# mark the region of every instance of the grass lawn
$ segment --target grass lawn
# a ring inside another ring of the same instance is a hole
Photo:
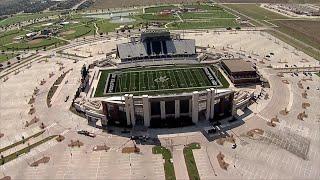
[[[78,38],[82,36],[89,35],[94,33],[95,29],[93,26],[93,24],[90,24],[86,25],[80,24],[80,25],[69,27],[71,28],[64,28],[64,31],[61,33],[59,34],[64,38],[70,40]]]
[[[60,45],[66,44],[66,42],[56,38],[49,38],[45,39],[39,39],[39,41],[35,41],[35,43],[30,43],[29,41],[23,40],[20,42],[4,45],[5,49],[10,50],[14,49],[15,50],[32,49],[40,49],[46,47],[52,46],[56,44],[57,46]]]
[[[320,72],[316,73],[315,74],[320,77]]]
[[[13,42],[15,37],[20,36],[24,36],[27,32],[23,30],[10,30],[12,31],[8,31],[4,33],[0,34],[0,42],[1,46],[3,46],[9,43],[12,43]]]
[[[209,21],[193,21],[177,22],[173,23],[168,26],[170,30],[171,29],[175,30],[190,29],[202,29],[221,28],[225,28],[230,27],[234,28],[239,26],[235,19],[213,19]]]
[[[152,149],[153,154],[162,154],[163,158],[165,161],[164,165],[165,175],[166,180],[174,180],[176,179],[174,169],[173,162],[172,164],[170,160],[172,157],[171,152],[167,149],[165,147],[159,146],[154,146]]]
[[[119,27],[119,24],[114,23],[110,23],[110,22],[106,20],[101,20],[103,21],[98,21],[96,24],[99,29],[99,33],[102,33],[111,32],[115,30],[115,28]]]
[[[266,31],[270,34],[283,41],[301,51],[302,51],[312,57],[319,61],[320,61],[320,53],[302,44],[297,42],[298,41],[292,40],[293,39],[287,37],[282,34],[278,33],[274,31],[268,30],[270,31]]]
[[[248,16],[261,21],[262,20],[283,19],[289,19],[289,17],[285,16],[279,14],[265,9],[260,7],[259,4],[227,4],[225,5],[235,10]]]
[[[222,8],[218,6],[214,5],[202,4],[187,4],[182,6],[185,8],[195,8],[197,9],[209,11],[222,10]]]
[[[174,5],[165,5],[163,6],[158,6],[145,8],[145,13],[156,13],[164,10],[168,10],[173,9],[178,7]]]
[[[104,71],[100,71],[101,73],[100,78],[98,84],[96,88],[95,97],[100,97],[104,96],[104,90],[108,75],[110,73],[115,70],[106,70]]]
[[[185,146],[185,148],[183,150],[185,161],[186,164],[189,177],[190,180],[198,180],[200,179],[196,164],[193,154],[192,150],[195,149],[201,149],[200,144],[196,143],[192,143]]]
[[[7,61],[7,60],[12,58],[15,57],[15,54],[0,54],[0,63]]]
[[[61,14],[58,12],[48,12],[44,13],[37,13],[29,14],[31,13],[22,14],[18,14],[8,18],[1,21],[0,22],[0,26],[4,26],[13,24],[25,21],[33,20],[34,19],[46,17],[54,15],[56,15]]]
[[[316,21],[296,20],[290,20],[284,21],[280,20],[282,21],[272,21],[272,23],[276,24],[279,26],[278,30],[295,38],[318,49],[320,50],[320,30],[319,32],[320,26],[320,21]]]
[[[181,13],[181,18],[186,19],[205,19],[222,18],[235,18],[235,16],[223,10],[214,10],[209,12],[201,13],[195,12],[197,13],[191,12]]]
[[[143,14],[139,15],[136,15],[140,18],[146,21],[170,21],[178,19],[178,18],[172,15],[168,15],[152,14]]]
[[[212,68],[211,68],[214,72],[222,85],[223,88],[227,88],[231,85],[229,83],[222,74],[216,67],[212,66]]]

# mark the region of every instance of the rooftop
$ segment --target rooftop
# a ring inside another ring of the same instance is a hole
[[[253,68],[251,63],[249,62],[247,62],[241,59],[238,59],[234,60],[222,60],[222,64],[223,62],[227,68],[232,72],[242,72],[255,71],[255,69]]]

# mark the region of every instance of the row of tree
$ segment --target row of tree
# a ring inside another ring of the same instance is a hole
[[[28,0],[12,0],[14,1],[9,1],[9,2],[0,6],[0,16],[9,15],[18,13],[22,12],[29,13],[33,13],[40,12],[58,3],[57,1],[47,0],[40,1]]]

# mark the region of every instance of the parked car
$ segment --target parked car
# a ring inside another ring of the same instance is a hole
[[[80,130],[76,132],[79,134],[80,134],[94,138],[95,137],[97,136],[93,133],[89,132],[85,130]]]
[[[69,98],[69,96],[66,96],[65,102],[67,102]]]

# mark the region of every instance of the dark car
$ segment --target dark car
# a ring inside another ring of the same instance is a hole
[[[139,138],[139,136],[132,136],[131,135],[130,140],[138,140]]]
[[[65,100],[65,102],[67,102],[69,98],[69,96],[67,96]]]
[[[91,133],[85,130],[80,130],[76,132],[79,134],[80,134],[94,138],[95,137],[97,136],[93,133]]]

